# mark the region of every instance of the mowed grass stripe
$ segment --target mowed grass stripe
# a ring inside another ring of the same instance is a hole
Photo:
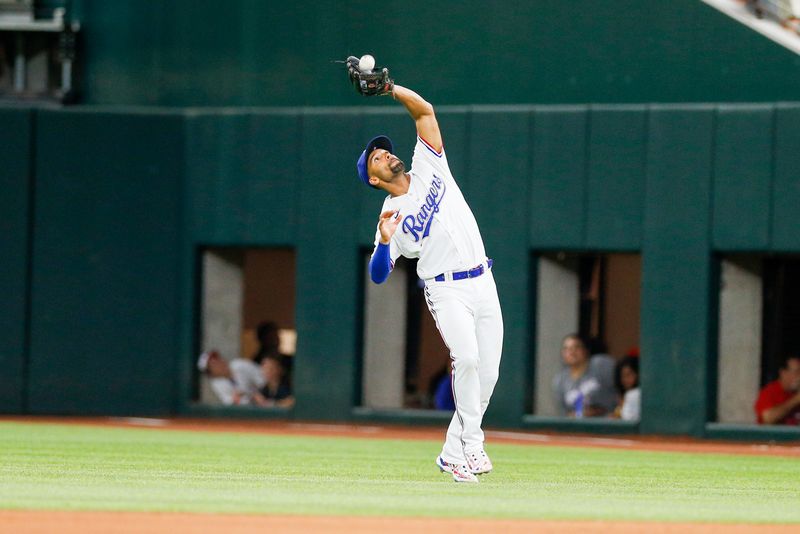
[[[800,523],[800,462],[793,458],[679,453],[530,445],[488,444],[496,469],[477,485],[459,485],[436,470],[433,461],[441,446],[438,441],[416,441],[137,429],[48,424],[0,423],[0,508],[302,514],[307,515],[371,515],[456,517]]]

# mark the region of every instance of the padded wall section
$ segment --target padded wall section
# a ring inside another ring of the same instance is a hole
[[[586,191],[586,156],[587,108],[553,108],[536,109],[533,116],[532,137],[529,153],[531,169],[529,178],[530,212],[530,234],[533,248],[578,248],[583,246],[585,237]]]
[[[29,392],[31,413],[120,414],[166,414],[174,410],[176,335],[179,312],[178,276],[181,230],[181,194],[183,166],[183,117],[165,113],[146,114],[78,111],[38,111],[36,164],[37,174]]]
[[[592,108],[589,117],[586,225],[586,247],[610,250],[637,250],[641,245],[643,202],[645,179],[645,160],[647,136],[647,113],[643,107],[616,106],[612,108]]]
[[[363,274],[363,262],[357,250],[359,185],[354,177],[355,159],[366,143],[358,115],[322,114],[304,116],[301,150],[301,184],[297,254],[297,358],[294,375],[297,404],[295,410],[298,416],[313,419],[341,419],[349,417],[351,408],[356,405],[360,389],[359,370],[362,333],[359,308],[361,304],[360,281]]]
[[[27,354],[26,344],[29,248],[29,216],[33,208],[29,202],[30,191],[33,186],[33,148],[31,136],[34,130],[33,112],[25,109],[0,108],[0,192],[0,248],[3,252],[0,256],[0,312],[0,403],[0,413],[21,413],[24,408],[24,377]]]
[[[302,118],[298,112],[269,112],[216,113],[191,113],[187,120],[187,171],[190,177],[187,189],[187,211],[192,239],[202,244],[280,245],[293,243],[296,239],[299,185],[303,180],[300,170],[300,130]]]
[[[362,328],[363,250],[371,248],[383,195],[358,183],[354,164],[367,139],[381,133],[390,135],[410,167],[415,127],[404,110],[369,107],[322,109],[164,112],[76,108],[36,112],[35,157],[17,137],[2,131],[3,179],[9,194],[0,199],[9,214],[2,243],[25,254],[28,180],[35,168],[36,183],[31,289],[30,408],[33,413],[164,414],[190,399],[197,317],[196,255],[201,246],[288,246],[296,249],[297,417],[312,419],[346,420],[359,402]],[[514,426],[531,398],[534,296],[529,258],[543,250],[641,250],[643,261],[641,326],[643,411],[642,427],[646,432],[698,434],[714,416],[716,281],[712,259],[719,247],[800,253],[800,230],[795,213],[800,191],[794,160],[800,148],[800,107],[784,104],[772,106],[594,106],[449,108],[438,112],[450,166],[478,220],[489,254],[497,261],[495,273],[507,330],[500,382],[487,418],[492,424]],[[11,298],[2,304],[10,328],[0,333],[2,348],[12,354],[24,354],[25,284],[15,278],[28,264],[17,257],[0,259]],[[20,368],[11,357],[9,406],[18,407]],[[24,134],[26,111],[0,115]],[[744,144],[752,147],[751,157],[736,152]]]
[[[488,256],[494,259],[493,273],[504,317],[504,339],[500,378],[486,416],[487,424],[513,424],[521,418],[526,402],[524,395],[528,383],[530,362],[528,347],[529,333],[527,317],[529,272],[527,199],[527,181],[519,178],[529,175],[530,118],[528,112],[500,111],[473,112],[470,123],[470,135],[467,179],[458,182],[476,217]]]
[[[716,113],[716,129],[714,145],[714,202],[713,206],[714,244],[716,248],[727,250],[766,250],[769,246],[773,173],[773,122],[774,112],[772,106],[722,106]]]
[[[646,432],[667,434],[702,433],[706,422],[713,414],[707,398],[710,383],[715,387],[712,347],[711,262],[710,245],[713,108],[681,108],[653,108],[650,119],[644,230],[641,326],[641,347],[642,429]]]
[[[796,104],[777,105],[776,113],[774,159],[774,183],[773,198],[774,206],[772,223],[773,227],[773,237],[772,246],[774,251],[800,251],[800,218],[797,214],[800,203],[800,171],[798,173],[797,156],[800,151],[800,105]]]

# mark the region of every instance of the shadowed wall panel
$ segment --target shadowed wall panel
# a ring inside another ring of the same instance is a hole
[[[504,338],[500,377],[487,414],[487,424],[512,424],[521,418],[527,401],[524,396],[529,370],[527,317],[529,270],[527,206],[528,202],[527,181],[518,179],[529,174],[529,112],[476,111],[471,115],[468,169],[468,180],[459,185],[477,220],[487,253],[495,262],[492,270],[504,316]]]
[[[349,417],[351,408],[357,404],[360,389],[359,376],[361,328],[359,308],[361,302],[360,281],[362,274],[362,261],[355,245],[358,232],[358,183],[353,184],[354,153],[341,147],[364,147],[363,134],[358,115],[350,114],[305,115],[303,125],[301,174],[304,178],[301,183],[297,255],[297,302],[298,356],[295,369],[296,412],[299,416],[316,419],[341,419]],[[344,183],[354,187],[338,187]]]
[[[777,105],[776,114],[776,124],[774,152],[774,165],[773,214],[773,234],[772,249],[778,251],[800,251],[800,217],[798,217],[798,206],[800,206],[800,171],[798,173],[797,156],[800,151],[800,105],[796,104]]]
[[[589,130],[586,229],[586,245],[590,248],[618,250],[637,250],[641,245],[641,234],[645,178],[646,126],[647,116],[645,108],[617,106],[613,108],[602,107],[591,109],[589,117]]]
[[[29,205],[29,196],[32,186],[33,147],[31,137],[34,130],[34,115],[30,110],[0,108],[0,192],[0,251],[0,295],[4,295],[0,302],[0,392],[0,413],[17,413],[24,409],[24,376],[27,354],[26,342],[28,285],[29,239],[30,235],[29,218],[33,206]]]
[[[724,106],[717,111],[714,150],[714,245],[718,248],[728,250],[763,250],[768,249],[771,212],[771,201],[773,162],[773,110],[771,106],[730,107]]]
[[[584,245],[586,202],[586,142],[587,108],[566,108],[554,107],[538,109],[533,115],[532,137],[530,150],[531,164],[529,192],[530,196],[530,235],[533,246],[537,248],[559,247],[570,248],[580,248]]]
[[[713,111],[711,107],[665,108],[651,110],[643,251],[643,280],[641,325],[643,358],[640,366],[642,395],[642,429],[647,432],[668,434],[685,433],[700,434],[713,411],[707,397],[710,380],[716,383],[710,375],[715,368],[709,351],[712,346],[711,263],[710,244]]]
[[[278,112],[190,114],[188,125],[187,167],[190,174],[188,193],[188,213],[191,223],[191,234],[194,240],[208,244],[248,243],[255,245],[292,243],[296,238],[298,191],[298,184],[302,181],[299,150],[301,118],[297,112]]]
[[[30,360],[29,405],[32,413],[161,414],[173,412],[178,304],[178,259],[181,230],[181,190],[183,166],[183,119],[179,114],[145,114],[81,111],[71,112],[39,111],[37,123],[37,176]]]

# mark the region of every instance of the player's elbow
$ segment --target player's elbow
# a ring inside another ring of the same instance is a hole
[[[419,106],[418,113],[418,118],[429,117],[435,117],[435,113],[433,105],[423,99]]]
[[[412,104],[408,108],[411,113],[412,117],[416,120],[433,117],[435,116],[434,108],[432,104],[428,102],[421,97],[420,97]]]

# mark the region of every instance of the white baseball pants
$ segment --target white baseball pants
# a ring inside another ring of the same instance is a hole
[[[437,282],[433,280],[426,281],[425,294],[427,303],[445,343],[451,352],[453,391],[456,409],[448,429],[441,455],[443,460],[450,463],[466,464],[466,453],[483,447],[484,437],[481,425],[498,377],[503,343],[503,325],[500,305],[492,272],[489,270],[479,277],[453,281]]]

